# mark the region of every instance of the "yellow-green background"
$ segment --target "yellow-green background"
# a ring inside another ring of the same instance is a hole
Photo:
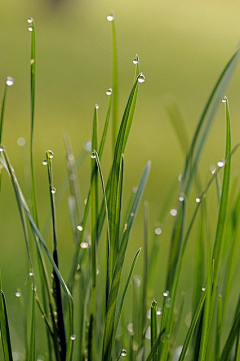
[[[175,100],[178,104],[191,136],[212,87],[240,40],[240,28],[239,24],[240,4],[236,1],[156,1],[126,1],[65,0],[54,5],[48,0],[2,0],[0,6],[0,83],[3,91],[5,77],[12,76],[15,80],[15,86],[8,89],[3,136],[3,141],[27,197],[29,193],[24,173],[24,157],[28,157],[30,124],[30,36],[26,19],[31,16],[35,19],[36,35],[36,103],[34,156],[40,224],[44,224],[48,211],[47,174],[41,162],[47,149],[53,150],[55,183],[57,190],[66,174],[66,168],[62,135],[65,130],[69,133],[76,154],[85,141],[90,139],[94,105],[99,104],[100,131],[103,127],[108,101],[105,91],[111,84],[111,26],[105,18],[111,10],[115,11],[118,49],[120,102],[119,113],[120,119],[133,81],[134,69],[132,60],[136,53],[140,56],[140,68],[146,76],[146,81],[139,89],[138,103],[126,153],[125,198],[136,183],[147,160],[152,160],[152,170],[144,198],[150,203],[150,234],[152,235],[157,217],[171,185],[181,172],[184,158],[164,107]],[[21,339],[21,324],[17,317],[20,311],[14,294],[18,286],[24,289],[28,271],[24,241],[16,205],[9,179],[5,173],[0,198],[0,268],[7,299],[15,348],[20,347],[17,339]],[[224,109],[221,105],[209,136],[201,167],[203,180],[207,180],[208,168],[224,155]],[[58,209],[60,260],[64,277],[68,275],[73,247],[66,197]],[[231,108],[234,145],[239,139],[240,89],[238,68],[227,92]],[[167,246],[169,241],[170,224],[164,238],[159,261],[160,266],[156,284],[156,296],[160,298],[164,285]],[[131,239],[127,262],[128,266],[138,247],[142,245],[142,229],[143,207],[142,205]],[[87,195],[89,174],[87,162],[79,174],[83,197]],[[111,157],[111,139],[107,143],[103,164],[106,179]],[[19,137],[25,137],[28,145],[21,149],[16,142]],[[190,298],[190,281],[185,277],[184,288]],[[188,275],[193,263],[186,259]],[[237,153],[234,171],[238,171]],[[177,205],[174,200],[170,207]]]

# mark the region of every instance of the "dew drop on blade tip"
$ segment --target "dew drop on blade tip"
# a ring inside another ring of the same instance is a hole
[[[109,88],[106,92],[106,93],[109,97],[112,93],[112,88]]]
[[[115,14],[111,13],[107,16],[107,20],[110,22],[112,22],[114,19],[114,15]]]
[[[27,21],[29,24],[33,23],[33,18],[31,17],[29,17]]]
[[[13,78],[9,76],[9,77],[6,78],[6,85],[9,86],[13,86],[14,84],[14,78]]]
[[[31,25],[29,28],[28,26],[28,31],[32,32],[33,31],[33,27]]]
[[[96,108],[98,111],[99,107],[99,106],[96,102],[95,106],[95,110]]]
[[[136,55],[133,60],[133,64],[136,65],[139,63],[139,57],[136,53]]]
[[[222,100],[223,103],[226,103],[227,99],[227,97],[225,95],[224,98]]]

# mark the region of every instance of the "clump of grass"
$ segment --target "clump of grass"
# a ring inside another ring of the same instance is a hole
[[[156,288],[155,281],[157,261],[160,257],[158,238],[164,228],[156,227],[153,243],[149,242],[149,204],[144,202],[144,240],[143,249],[136,249],[126,280],[122,275],[123,267],[132,229],[150,171],[150,161],[145,165],[137,188],[132,192],[127,211],[123,211],[124,153],[133,120],[139,86],[145,79],[139,68],[139,56],[134,57],[135,72],[133,85],[121,121],[118,126],[118,91],[116,35],[114,14],[110,14],[107,19],[112,23],[113,53],[113,87],[107,91],[109,98],[103,133],[99,135],[98,124],[98,104],[94,109],[91,148],[91,170],[88,195],[85,205],[82,201],[77,171],[81,164],[82,155],[75,161],[69,137],[65,133],[64,138],[66,148],[69,189],[69,206],[75,247],[68,282],[63,279],[59,262],[59,254],[56,209],[57,205],[54,184],[54,153],[50,150],[46,150],[45,164],[49,188],[50,215],[49,219],[52,231],[52,251],[47,247],[39,225],[35,190],[33,149],[36,59],[35,50],[35,27],[33,18],[28,19],[31,38],[31,140],[30,151],[32,204],[29,208],[6,150],[1,143],[0,148],[0,186],[4,168],[8,174],[13,187],[21,221],[28,255],[30,287],[28,295],[30,302],[30,311],[25,310],[29,323],[25,322],[26,339],[24,360],[36,360],[38,352],[36,341],[37,336],[36,317],[42,316],[46,332],[46,349],[41,351],[45,360],[68,361],[75,360],[118,360],[124,357],[129,360],[165,361],[170,360],[240,360],[239,341],[240,299],[234,302],[230,296],[234,273],[238,260],[237,255],[239,230],[240,192],[236,184],[231,187],[231,159],[240,143],[232,147],[229,102],[223,95],[239,56],[239,49],[234,53],[221,74],[208,99],[187,152],[180,183],[177,208],[172,210],[175,220],[172,231],[165,289],[162,300],[149,299],[149,291],[155,298]],[[218,163],[205,187],[201,187],[197,173],[197,167],[217,108],[222,99],[225,106],[226,127],[225,158]],[[180,348],[177,344],[185,296],[179,297],[179,282],[185,251],[195,226],[199,229],[196,244],[196,269],[190,325]],[[13,360],[6,301],[0,279],[1,296],[0,301],[0,324],[4,361]],[[213,246],[209,240],[207,196],[216,179],[219,203],[217,210],[218,218]],[[113,111],[113,161],[108,177],[103,173],[101,164],[110,118]],[[125,298],[132,278],[133,280],[133,306],[132,323],[123,314]],[[184,139],[186,132],[180,132],[178,111],[175,107],[167,109],[179,136],[180,143],[185,151]],[[4,88],[0,121],[0,143],[2,139],[4,111],[8,86],[13,85],[13,78],[7,78]],[[132,277],[136,263],[141,252],[143,253],[143,265],[142,288],[137,277]],[[199,191],[194,210],[190,209],[191,189],[195,184]],[[165,219],[169,208],[170,196],[160,215],[160,222]],[[233,320],[227,323],[229,305],[235,308]],[[37,257],[36,263],[30,245],[30,240],[35,242]],[[104,282],[97,281],[98,266],[104,275]],[[78,302],[72,296],[77,288],[80,294]],[[97,260],[104,246],[104,262]],[[221,183],[219,174],[222,170],[224,175]],[[67,188],[63,181],[62,192]],[[229,200],[230,188],[233,195]],[[78,319],[74,317],[77,308]],[[91,236],[91,242],[87,236],[89,232]],[[151,315],[147,319],[148,309]]]

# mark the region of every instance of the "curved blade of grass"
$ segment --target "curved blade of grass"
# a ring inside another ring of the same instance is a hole
[[[165,329],[163,329],[162,332],[160,332],[158,337],[154,345],[151,350],[151,351],[146,360],[147,361],[152,361],[153,357],[157,350],[159,346],[161,341],[165,334]]]
[[[144,343],[146,327],[147,302],[148,282],[148,271],[149,267],[148,258],[148,238],[149,216],[149,207],[148,202],[144,202],[144,251],[143,258],[144,256],[143,265],[143,279],[142,300],[142,310],[141,331],[141,338],[142,336],[140,348],[141,347],[143,347],[143,359],[144,357]]]
[[[3,151],[2,154],[4,163],[11,179],[12,183],[14,187],[16,198],[19,199],[28,219],[33,232],[37,237],[33,237],[39,252],[38,243],[39,240],[58,278],[62,288],[67,297],[69,305],[69,340],[67,351],[67,356],[66,361],[71,361],[72,355],[72,351],[73,341],[70,337],[73,333],[73,301],[72,296],[59,271],[46,245],[42,236],[31,215],[27,204],[23,194],[12,166],[5,151]]]
[[[222,352],[220,359],[220,361],[225,361],[230,360],[230,357],[233,346],[237,336],[238,336],[239,332],[240,313],[240,311],[235,318],[229,334]]]
[[[5,104],[6,100],[7,88],[8,87],[6,82],[7,80],[5,82],[3,96],[1,107],[0,120],[0,144],[2,143],[2,139],[3,123],[4,118]]]
[[[10,335],[9,328],[7,311],[5,298],[4,293],[2,289],[1,274],[0,277],[0,327],[2,343],[4,356],[4,361],[13,361],[12,355],[12,351]]]
[[[105,143],[106,139],[107,132],[109,124],[109,122],[112,106],[112,92],[109,96],[109,100],[107,112],[105,123],[104,127],[100,144],[98,153],[99,159],[101,159]]]
[[[183,345],[183,346],[179,359],[179,361],[183,361],[186,355],[189,345],[195,329],[197,323],[199,319],[204,305],[206,294],[206,293],[207,292],[203,291],[196,310],[195,311],[193,318]]]
[[[36,333],[35,328],[36,330],[35,317],[35,290],[33,286],[32,295],[32,302],[31,319],[31,332],[29,350],[29,361],[35,361],[36,353],[35,337]]]
[[[111,354],[114,340],[113,337],[114,326],[113,321],[116,316],[116,307],[120,284],[121,275],[127,247],[130,233],[136,214],[146,183],[149,174],[150,168],[150,162],[148,162],[145,168],[139,183],[138,189],[134,198],[127,221],[127,222],[124,226],[124,230],[122,235],[122,239],[119,251],[117,255],[116,263],[110,288],[110,291],[107,308],[107,313],[106,317],[104,334],[103,347],[102,360],[107,361],[111,359]]]

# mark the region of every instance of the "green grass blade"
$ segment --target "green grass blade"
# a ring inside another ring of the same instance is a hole
[[[217,361],[219,358],[221,345],[221,341],[222,325],[223,327],[222,322],[223,321],[222,318],[223,314],[222,295],[220,295],[218,296],[217,311],[217,324],[216,341],[216,349],[215,353]]]
[[[149,267],[148,260],[148,242],[149,212],[149,207],[148,202],[145,202],[144,205],[144,251],[143,258],[144,256],[143,265],[143,279],[142,300],[142,310],[141,331],[142,338],[141,343],[141,347],[143,347],[143,354],[144,352],[144,345],[146,326],[147,303],[148,289],[148,271]],[[143,356],[144,358],[144,353]]]
[[[13,361],[12,355],[12,351],[10,335],[9,328],[7,310],[5,298],[4,293],[2,289],[1,276],[0,279],[0,327],[2,343],[4,356],[4,361]]]
[[[110,292],[109,296],[105,326],[103,345],[103,349],[102,360],[107,361],[111,359],[111,355],[113,344],[113,332],[114,328],[113,321],[116,316],[116,307],[120,284],[121,275],[130,233],[136,214],[146,183],[149,174],[150,168],[150,162],[148,162],[145,168],[139,183],[138,189],[134,198],[127,221],[124,226],[120,248],[118,253],[112,281],[110,288]]]
[[[157,338],[157,302],[154,300],[153,299],[151,306],[151,350],[152,350],[156,342]],[[155,354],[154,354],[152,359],[153,361],[157,361],[158,359],[158,351],[156,350]]]
[[[35,361],[36,355],[36,347],[35,343],[36,333],[35,313],[35,290],[33,286],[32,295],[32,302],[31,319],[31,333],[30,337],[29,354],[29,361]]]
[[[239,333],[240,311],[236,316],[234,320],[233,324],[230,331],[224,347],[220,358],[220,361],[225,361],[230,360],[230,357],[233,346],[236,339]]]
[[[208,99],[204,109],[197,126],[187,157],[186,156],[185,166],[182,177],[182,182],[181,191],[187,196],[189,192],[193,177],[193,173],[195,172],[200,156],[205,141],[214,116],[220,101],[225,91],[227,85],[231,77],[233,71],[236,66],[240,53],[240,49],[238,48],[230,59],[220,75]],[[201,134],[202,129],[205,125],[205,128],[202,135]],[[196,149],[197,143],[199,144],[197,151]]]
[[[131,266],[126,283],[124,287],[124,289],[120,302],[116,319],[114,326],[113,335],[113,341],[116,337],[116,335],[120,320],[122,312],[124,302],[125,298],[129,285],[134,269],[140,253],[141,252],[141,248],[140,248],[135,255],[133,260]]]
[[[206,294],[206,293],[207,292],[203,291],[196,310],[194,314],[193,318],[186,337],[184,341],[183,347],[179,358],[179,361],[183,361],[185,357],[191,340],[198,321],[201,315],[202,310],[204,305]]]
[[[162,332],[160,332],[156,341],[156,342],[152,348],[150,353],[147,358],[146,361],[152,361],[153,357],[157,350],[160,344],[160,343],[165,335],[165,329],[163,329]]]
[[[53,295],[55,302],[56,311],[56,315],[54,319],[55,321],[55,325],[54,329],[56,332],[56,336],[55,336],[58,341],[58,346],[61,360],[65,360],[66,356],[66,342],[65,327],[63,313],[63,309],[61,291],[60,282],[54,270],[53,271]],[[56,219],[55,200],[55,194],[56,190],[53,185],[53,173],[52,166],[53,152],[49,150],[46,153],[47,168],[48,174],[49,192],[51,207],[52,226],[53,240],[53,259],[57,267],[59,268],[58,252],[57,229]]]
[[[7,79],[5,82],[3,96],[1,107],[0,120],[0,145],[2,142],[2,138],[3,124],[4,116],[5,106],[7,90]]]
[[[107,111],[106,118],[103,131],[101,140],[98,153],[99,155],[99,159],[101,159],[103,151],[105,145],[106,137],[108,129],[110,116],[112,107],[112,90],[110,89],[108,90],[109,94],[109,102]]]
[[[112,13],[106,18],[111,22],[112,26],[112,77],[113,85],[112,89],[113,95],[113,133],[112,137],[113,145],[113,153],[115,148],[117,138],[118,130],[118,68],[117,51],[116,32],[115,17],[113,13]]]

